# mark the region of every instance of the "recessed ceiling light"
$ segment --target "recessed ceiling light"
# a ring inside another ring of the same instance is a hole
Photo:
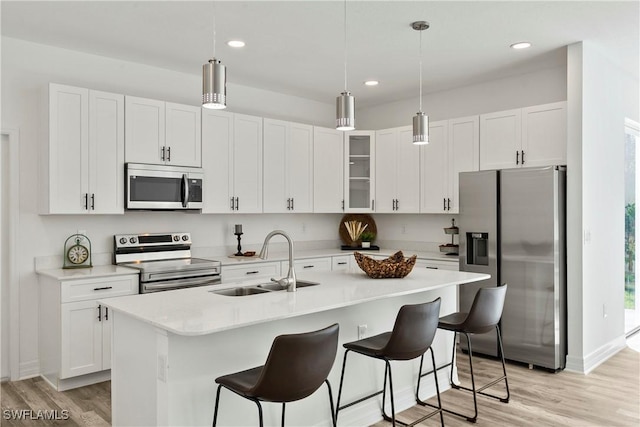
[[[245,42],[238,40],[232,40],[226,43],[231,47],[238,48],[243,47],[245,46]]]
[[[511,48],[516,49],[525,49],[531,47],[531,43],[529,42],[520,42],[510,45]]]
[[[364,82],[364,84],[368,86],[377,86],[379,83],[379,81],[375,80],[369,80]]]

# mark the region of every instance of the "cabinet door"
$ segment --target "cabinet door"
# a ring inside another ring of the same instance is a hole
[[[233,161],[233,193],[237,199],[236,211],[242,213],[262,213],[262,153],[263,148],[262,127],[262,117],[234,114]]]
[[[102,318],[99,306],[95,301],[91,300],[64,304],[61,305],[61,373],[60,378],[66,378],[96,372],[102,370],[102,323],[98,317]]]
[[[166,155],[165,150],[165,102],[156,100],[125,96],[125,162],[157,164],[164,164]]]
[[[521,164],[525,167],[533,167],[553,165],[562,165],[566,164],[567,129],[566,102],[555,103],[522,108],[522,145]]]
[[[366,213],[375,211],[375,137],[373,132],[363,131],[345,133],[345,189],[344,193],[345,197],[345,209],[350,212],[357,212]]]
[[[263,212],[268,213],[275,213],[290,212],[291,208],[290,195],[287,184],[287,170],[291,162],[287,157],[287,149],[289,137],[289,123],[283,121],[268,119],[264,119],[263,124],[263,166],[264,170],[263,175]]]
[[[447,206],[447,176],[448,172],[447,163],[448,121],[439,121],[437,122],[431,122],[429,126],[429,144],[420,146],[420,159],[421,213],[442,213],[446,212]]]
[[[182,166],[201,167],[201,107],[170,103],[165,103],[166,122],[165,159],[167,164],[178,166]]]
[[[395,212],[396,184],[398,176],[397,170],[398,166],[397,129],[387,129],[376,132],[375,145],[376,158],[375,177],[377,183],[375,197],[376,202],[375,211],[381,213]]]
[[[301,259],[294,261],[294,266],[297,278],[301,278],[300,277],[304,278],[304,273],[308,272],[331,271],[332,267],[332,262],[330,257],[321,258]],[[281,271],[283,274],[288,271],[288,261],[281,261]]]
[[[343,132],[334,129],[326,128],[314,127],[313,144],[313,211],[316,213],[339,213],[344,211],[344,199],[343,195],[344,183],[343,162],[344,164],[344,145]]]
[[[102,370],[111,369],[111,349],[112,327],[112,323],[111,312],[108,307],[102,305],[102,322]]]
[[[124,214],[124,152],[125,148],[124,139],[124,95],[93,91],[89,91],[89,200],[88,205],[90,213],[107,214]]]
[[[85,196],[88,192],[88,168],[89,164],[88,139],[88,90],[85,89],[53,84],[49,84],[49,139],[48,144],[49,156],[48,160],[49,176],[47,200],[43,210],[48,213],[66,213],[71,214],[86,213]]]
[[[459,213],[459,173],[479,170],[479,116],[473,116],[462,118],[448,120],[448,188],[447,192],[448,196],[448,208],[447,212],[454,213]]]
[[[399,128],[397,132],[397,164],[396,187],[396,212],[403,213],[418,213],[420,210],[420,146],[413,144],[413,130],[411,126]],[[376,179],[377,184],[380,185],[379,181]]]
[[[418,259],[415,264],[415,268],[438,269],[446,270],[459,271],[458,259],[451,261],[438,261],[430,260]]]
[[[288,186],[293,212],[304,213],[308,213],[313,212],[313,126],[295,123],[291,123],[288,145],[287,156]]]
[[[336,256],[332,257],[332,270],[335,271],[348,271],[350,270],[351,262],[351,258],[353,258],[353,256],[343,255],[345,256]]]
[[[203,109],[202,114],[202,166],[205,176],[204,180],[205,184],[203,191],[203,213],[227,213],[232,211],[232,161],[234,114],[222,111]]]
[[[480,170],[486,170],[520,167],[521,133],[521,109],[510,110],[481,115],[480,118]]]

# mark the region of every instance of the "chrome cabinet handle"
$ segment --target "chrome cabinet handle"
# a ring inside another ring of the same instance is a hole
[[[303,266],[304,269],[313,268],[314,268],[314,265],[307,265]]]
[[[521,152],[521,164],[524,165],[525,161],[525,154],[523,150]]]
[[[235,209],[234,204],[234,197],[231,197],[230,200],[230,206],[231,210],[234,210]]]
[[[88,210],[88,193],[85,193],[84,196],[84,209],[87,210]]]
[[[91,198],[91,209],[94,210],[95,210],[95,193],[92,193]]]
[[[235,197],[235,210],[239,210],[239,197]]]
[[[438,267],[426,266],[427,269],[438,269]]]
[[[249,271],[244,274],[250,275],[253,274],[257,274],[260,272],[258,271]]]
[[[396,199],[396,211],[399,210],[399,199]]]
[[[107,287],[102,287],[94,288],[94,291],[104,290],[108,290],[114,288],[111,286],[105,286]]]
[[[516,151],[516,165],[520,164],[519,163],[519,153],[520,155],[519,151]]]
[[[345,202],[343,198],[341,205],[342,205],[342,209],[344,212],[345,208]]]
[[[290,210],[291,209],[290,200],[292,199],[288,198],[287,201],[287,210]]]
[[[446,210],[446,198],[443,198],[443,210]]]
[[[98,320],[101,321],[102,321],[102,309],[101,305],[98,305],[97,310],[98,308]]]
[[[294,210],[294,198],[291,198],[291,210]]]
[[[105,320],[108,320],[108,307],[105,307]]]
[[[341,265],[345,265],[348,263],[346,262],[339,262],[336,264]]]
[[[450,210],[450,198],[447,198],[447,210]]]
[[[165,149],[164,145],[161,149],[161,160],[164,161],[165,161]]]
[[[171,147],[168,147],[167,150],[167,161],[171,162]]]

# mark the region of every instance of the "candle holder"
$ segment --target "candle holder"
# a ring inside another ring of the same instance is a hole
[[[241,251],[241,235],[243,234],[242,232],[236,233],[238,232],[234,233],[237,237],[238,242],[237,249],[237,254],[236,252],[235,256],[243,256],[243,254]]]

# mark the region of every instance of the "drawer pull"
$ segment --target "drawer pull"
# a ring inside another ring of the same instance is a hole
[[[257,274],[260,272],[258,271],[249,271],[245,273],[248,275],[253,274]]]
[[[108,307],[105,307],[105,320],[108,320]]]
[[[424,266],[428,269],[438,269],[438,267],[426,266]]]
[[[341,265],[345,265],[348,263],[346,262],[339,262],[336,264]]]
[[[108,286],[106,287],[102,287],[94,288],[94,291],[104,290],[108,290],[113,288],[112,286]]]
[[[314,265],[306,265],[302,267],[305,268],[303,269],[312,268],[314,267]]]
[[[97,310],[98,308],[98,320],[101,321],[102,321],[102,309],[101,305],[98,305]]]

